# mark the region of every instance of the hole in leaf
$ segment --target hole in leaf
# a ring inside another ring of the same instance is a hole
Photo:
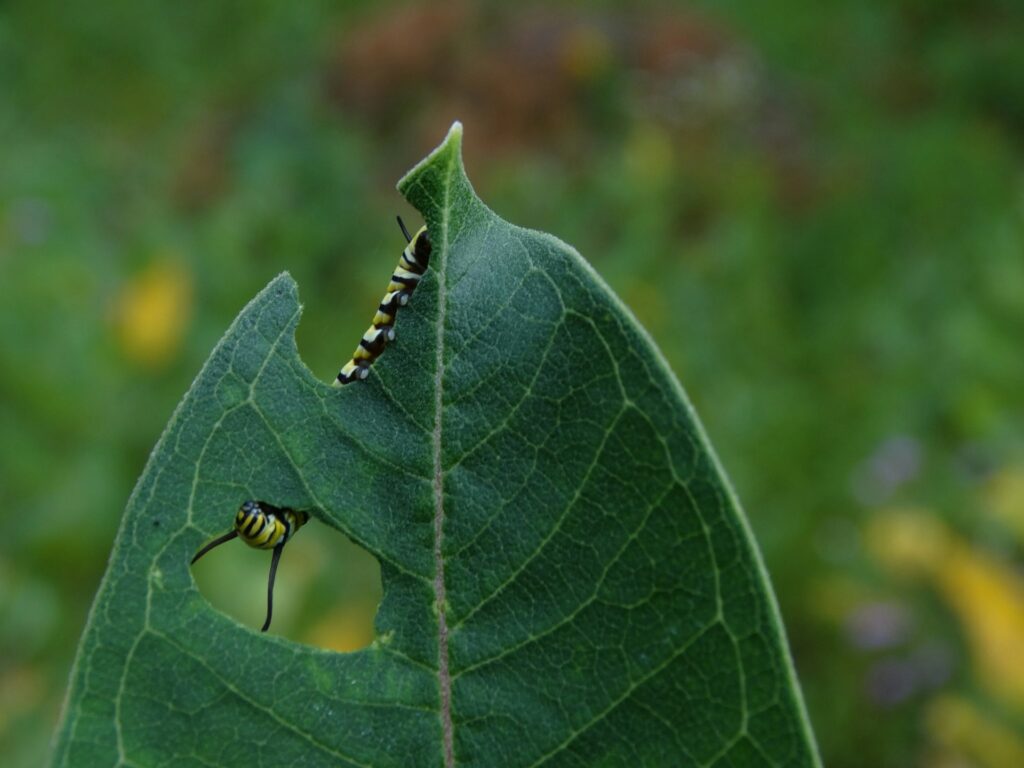
[[[374,638],[373,621],[382,596],[380,566],[374,556],[335,530],[312,518],[284,546],[276,576],[272,624],[268,633],[329,650],[347,652],[367,647]],[[192,566],[192,573],[201,593],[215,609],[258,631],[265,621],[267,588],[272,551],[256,549],[236,538],[211,551]],[[234,516],[226,516],[225,532],[230,526]]]

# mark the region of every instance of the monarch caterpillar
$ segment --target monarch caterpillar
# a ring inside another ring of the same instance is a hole
[[[287,508],[277,507],[264,502],[247,500],[240,507],[235,516],[233,529],[202,547],[191,560],[192,565],[212,549],[237,537],[241,538],[249,546],[260,549],[272,549],[273,553],[269,575],[266,619],[261,631],[266,632],[271,623],[273,604],[273,590],[277,567],[285,544],[309,518],[308,513]]]
[[[395,338],[394,324],[398,310],[406,305],[428,266],[432,247],[425,225],[414,236],[410,235],[401,217],[396,217],[408,244],[401,256],[398,264],[391,277],[384,296],[380,303],[370,326],[363,335],[352,357],[341,369],[334,383],[337,387],[358,380],[365,380],[369,374],[369,368],[380,355],[387,344]]]

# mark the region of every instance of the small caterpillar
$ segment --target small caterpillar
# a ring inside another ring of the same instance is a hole
[[[370,326],[363,335],[351,359],[341,369],[333,385],[339,386],[368,378],[370,365],[380,356],[387,344],[395,338],[394,324],[398,310],[406,305],[428,266],[431,253],[431,242],[425,225],[414,236],[410,235],[400,216],[396,218],[408,244],[401,256]]]
[[[192,559],[191,565],[212,549],[237,537],[242,538],[245,543],[254,548],[273,550],[268,586],[267,616],[261,631],[266,632],[271,623],[273,603],[273,591],[277,568],[284,545],[309,518],[308,512],[278,507],[260,501],[246,500],[240,507],[235,516],[233,529],[201,548]]]

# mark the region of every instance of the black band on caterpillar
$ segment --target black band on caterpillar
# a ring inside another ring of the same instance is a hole
[[[341,369],[334,383],[338,386],[367,378],[370,366],[384,350],[387,344],[395,338],[394,325],[398,310],[406,305],[428,266],[431,252],[431,243],[426,227],[422,227],[414,236],[410,235],[401,218],[397,216],[399,225],[408,242],[392,275],[385,294],[378,307],[371,324],[361,339],[352,357]]]

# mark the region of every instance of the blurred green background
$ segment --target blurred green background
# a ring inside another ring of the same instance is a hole
[[[549,231],[580,248],[650,329],[689,392],[743,500],[771,572],[825,763],[831,766],[1024,766],[1024,5],[1010,0],[868,3],[731,0],[679,6],[617,2],[546,4],[245,3],[35,2],[0,7],[0,738],[4,766],[37,766],[48,747],[78,638],[129,493],[176,402],[234,315],[275,273],[291,270],[306,306],[298,341],[307,364],[327,382],[352,351],[403,244],[392,216],[420,221],[393,189],[397,178],[462,119],[467,167],[481,197],[514,223]],[[372,558],[328,531],[311,529],[290,544],[278,578],[276,633],[342,650],[367,644],[380,580]],[[243,595],[230,588],[246,574],[262,585],[269,558],[242,546],[225,547],[194,570],[212,603],[255,627],[263,620],[263,587]]]

